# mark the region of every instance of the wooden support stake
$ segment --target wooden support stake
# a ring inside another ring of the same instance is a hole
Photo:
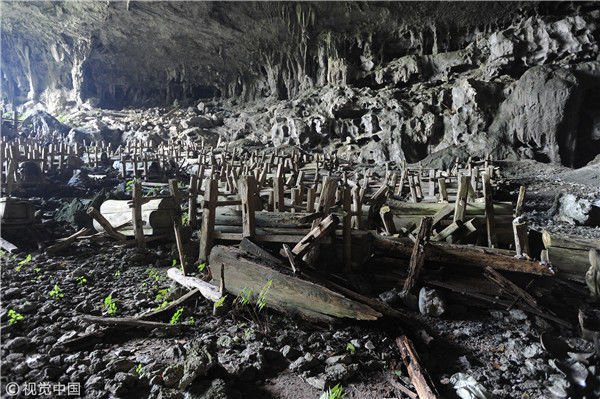
[[[200,233],[199,263],[205,263],[208,259],[209,254],[213,244],[215,219],[216,215],[216,206],[218,194],[218,181],[215,179],[211,179],[206,181],[205,185],[203,207],[201,232]]]
[[[351,268],[352,252],[352,247],[351,232],[352,226],[351,203],[351,195],[349,187],[343,187],[343,198],[342,202],[343,206],[343,247],[344,269],[349,272]]]
[[[275,177],[273,180],[274,205],[274,210],[277,212],[285,212],[284,191],[284,182],[283,177]]]
[[[446,181],[444,177],[440,177],[439,179],[438,177],[439,195],[439,201],[442,202],[448,202],[448,196],[446,186]]]
[[[495,226],[495,221],[493,203],[491,187],[489,175],[488,173],[482,173],[482,183],[484,196],[485,206],[486,227],[488,247],[493,248],[497,247],[497,240]]]
[[[517,218],[517,217],[521,216],[523,210],[524,202],[526,191],[526,187],[524,186],[520,186],[517,202],[516,204],[514,216]]]
[[[515,245],[515,249],[517,256],[524,256],[530,259],[530,255],[528,237],[528,224],[526,220],[522,220],[522,218],[518,217],[512,221],[514,237]]]
[[[242,205],[242,218],[243,230],[242,235],[251,239],[255,236],[256,223],[255,218],[257,184],[254,176],[248,175],[240,178],[238,185],[239,193]]]
[[[144,249],[146,245],[143,229],[142,210],[141,212],[142,200],[142,189],[141,182],[134,180],[132,190],[132,222],[135,234],[138,249]]]
[[[418,281],[419,275],[425,259],[425,248],[428,243],[433,219],[430,217],[424,217],[421,221],[420,228],[412,252],[409,265],[409,274],[404,283],[403,291],[407,293],[412,291]]]
[[[458,191],[457,194],[455,204],[454,222],[459,221],[464,221],[467,202],[468,187],[470,186],[469,181],[469,177],[466,175],[461,175],[459,179]]]
[[[177,248],[183,273],[186,275],[190,274],[192,270],[188,266],[186,262],[181,233],[181,222],[182,224],[181,215],[181,195],[178,188],[176,179],[169,179],[169,186],[170,192],[173,197],[175,208],[173,212],[173,225]]]
[[[189,188],[188,211],[189,215],[188,216],[190,228],[194,230],[197,228],[198,215],[197,214],[198,202],[197,204],[198,188],[198,177],[192,174],[190,177]]]

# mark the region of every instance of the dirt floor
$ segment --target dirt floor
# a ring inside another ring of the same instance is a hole
[[[397,387],[399,383],[414,391],[394,339],[405,333],[412,337],[423,364],[427,367],[442,397],[481,398],[503,398],[600,397],[599,361],[593,343],[581,339],[577,326],[577,309],[595,307],[584,284],[551,278],[537,278],[532,289],[539,302],[572,325],[571,329],[514,307],[510,310],[440,289],[447,311],[439,318],[414,314],[415,322],[409,324],[390,319],[375,323],[341,323],[334,325],[316,325],[270,311],[224,305],[219,316],[212,316],[212,303],[201,297],[187,304],[180,315],[171,314],[163,321],[181,326],[177,331],[160,329],[112,330],[69,348],[63,344],[79,334],[102,331],[104,327],[81,320],[80,315],[136,316],[179,297],[184,292],[165,275],[177,258],[174,244],[155,243],[144,251],[83,240],[57,256],[34,250],[1,255],[2,398],[9,383],[80,383],[81,397],[222,398],[318,398],[326,388],[340,383],[347,398],[410,398]],[[598,175],[589,181],[574,176],[574,171],[531,162],[503,164],[505,183],[510,196],[522,183],[528,187],[525,211],[534,225],[599,239],[599,227],[572,226],[555,220],[548,214],[558,193],[599,194]],[[74,197],[37,197],[45,219],[49,241],[73,233],[73,226],[53,219],[57,209],[71,202]],[[78,192],[76,196],[91,199],[101,187],[113,185],[106,182]],[[186,379],[190,381],[183,392],[179,388]],[[55,392],[47,397],[68,397]]]

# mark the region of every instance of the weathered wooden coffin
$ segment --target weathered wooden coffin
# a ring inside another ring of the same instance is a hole
[[[348,318],[360,320],[375,320],[383,315],[364,304],[352,300],[323,286],[277,270],[263,264],[244,251],[233,247],[223,246],[216,246],[211,250],[209,261],[213,278],[212,283],[216,285],[220,284],[221,267],[224,267],[224,281],[227,292],[234,295],[238,295],[245,289],[252,290],[253,294],[258,295],[268,281],[272,281],[266,297],[266,306],[273,309],[291,314],[296,314],[308,319],[320,321],[330,322],[337,318]]]
[[[174,203],[172,198],[162,198],[158,199],[152,199],[142,205],[142,218],[144,235],[158,235],[171,233],[173,230],[172,213],[174,209]],[[132,224],[132,211],[129,200],[106,200],[100,207],[100,212],[111,224],[116,230],[127,236],[135,236]],[[94,228],[98,231],[104,231],[100,224],[94,221]]]

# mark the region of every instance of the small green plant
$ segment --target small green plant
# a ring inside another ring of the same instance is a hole
[[[218,308],[223,305],[224,302],[227,296],[226,294],[225,296],[224,296],[215,302],[214,307],[217,308]]]
[[[235,299],[233,303],[234,303],[234,305],[239,303],[242,307],[243,306],[247,305],[250,301],[251,296],[252,294],[252,290],[247,288],[248,287],[243,287],[242,291],[240,293]]]
[[[343,391],[343,387],[338,384],[333,387],[334,388],[329,388],[327,391],[323,392],[319,399],[341,399],[345,397],[346,395]]]
[[[159,290],[155,298],[156,301],[163,301],[167,298],[169,294],[171,289],[169,288],[165,288],[167,289],[163,289]]]
[[[179,308],[174,314],[171,319],[170,324],[176,324],[178,321],[183,312],[183,308]]]
[[[139,363],[136,368],[136,370],[135,370],[137,374],[141,375],[142,373],[142,367],[141,363]]]
[[[165,301],[163,302],[162,303],[162,304],[156,307],[155,310],[159,310],[167,306],[170,302],[166,301]]]
[[[121,275],[121,271],[119,270],[115,272],[114,275],[115,277],[119,277]]]
[[[37,267],[33,269],[35,271],[33,272],[39,273],[41,270],[41,268]]]
[[[32,260],[31,254],[28,254],[26,258],[18,263],[19,265],[23,265],[27,263]]]
[[[270,279],[261,290],[258,297],[257,304],[259,311],[261,311],[266,304],[267,302],[267,295],[270,288],[272,284],[272,279]]]
[[[203,263],[199,265],[198,266],[198,270],[199,272],[203,272],[204,268],[205,270],[206,264],[207,263]]]
[[[130,180],[126,182],[125,192],[126,191],[132,191],[134,183],[138,182],[142,182],[141,181],[139,178],[135,178],[135,179]]]
[[[177,263],[177,261],[178,260],[174,259],[172,261],[172,267],[175,267]]]
[[[251,327],[248,327],[250,328],[245,329],[244,334],[244,338],[247,342],[250,336],[254,331],[255,330]]]
[[[116,304],[117,300],[113,299],[111,294],[104,299],[104,306],[107,310],[107,314],[111,315],[115,314],[117,310],[117,308]]]
[[[346,347],[346,351],[349,351],[351,355],[354,355],[356,350],[355,346],[350,342],[348,342]]]
[[[182,215],[182,222],[181,220],[182,225],[184,225],[188,224],[189,220],[189,214],[188,212],[184,212]]]
[[[54,299],[56,299],[64,297],[59,286],[58,285],[54,285],[54,287],[49,293],[50,297]]]
[[[85,276],[81,276],[76,279],[78,285],[82,285],[86,283],[87,283],[87,278],[86,280]]]
[[[193,325],[195,322],[195,321],[194,317],[190,316],[186,321],[187,324]]]
[[[19,321],[23,319],[23,316],[17,312],[11,309],[11,310],[8,311],[9,322],[9,326],[10,325],[16,324]]]

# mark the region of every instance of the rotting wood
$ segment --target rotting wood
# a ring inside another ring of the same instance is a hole
[[[339,222],[339,218],[335,215],[331,214],[314,227],[310,232],[295,245],[292,251],[296,257],[300,258],[306,254],[309,250],[319,243],[319,241],[325,237],[330,230],[336,226]]]
[[[299,315],[311,320],[330,322],[337,318],[348,318],[360,320],[375,320],[383,315],[368,306],[349,299],[340,294],[318,284],[290,275],[286,275],[245,256],[244,252],[233,247],[215,246],[210,255],[210,265],[223,265],[227,279],[227,291],[234,295],[239,295],[244,288],[256,293],[262,290],[268,281],[272,281],[268,294],[266,306],[276,310]],[[213,282],[215,277],[213,273]]]
[[[555,273],[551,266],[542,264],[536,261],[516,258],[513,251],[497,249],[491,249],[486,247],[468,246],[435,242],[430,242],[425,249],[425,261],[456,266],[466,266],[482,268],[488,265],[495,269],[540,275],[554,275]],[[407,238],[395,238],[383,237],[373,234],[373,247],[376,252],[383,253],[390,257],[410,258],[414,246],[412,241]]]
[[[431,378],[426,370],[421,363],[422,363],[411,341],[407,336],[404,335],[397,338],[396,342],[401,354],[405,366],[407,370],[412,383],[420,399],[436,399],[440,397]]]
[[[203,203],[202,224],[200,233],[199,254],[199,263],[204,263],[208,260],[209,253],[213,244],[215,219],[216,204],[218,195],[218,181],[214,179],[206,180],[205,194]]]
[[[422,219],[418,234],[411,255],[409,266],[409,274],[404,283],[403,292],[408,293],[412,291],[418,281],[419,275],[425,259],[424,255],[424,251],[429,241],[429,237],[431,233],[432,221],[432,217],[426,217]]]
[[[467,202],[467,196],[469,184],[469,177],[466,175],[461,175],[459,179],[459,183],[458,190],[455,202],[454,222],[460,221],[464,221]]]

